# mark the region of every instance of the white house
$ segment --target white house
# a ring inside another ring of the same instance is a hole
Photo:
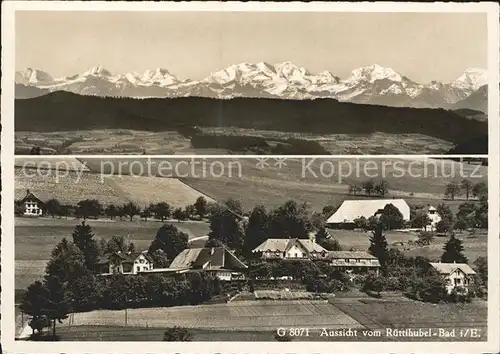
[[[327,224],[331,227],[353,228],[355,219],[362,217],[369,219],[370,217],[379,215],[388,204],[391,204],[397,208],[401,213],[404,221],[410,221],[410,208],[404,199],[383,199],[363,200],[359,200],[345,200],[336,212],[327,219]]]
[[[328,255],[328,251],[310,239],[268,239],[251,252],[259,254],[261,258],[267,260],[279,259],[298,260],[317,260],[326,259]]]
[[[441,220],[442,219],[437,210],[435,207],[429,205],[429,206],[425,208],[425,211],[427,215],[431,222],[429,226],[431,231],[435,230],[436,228],[436,226]]]
[[[432,267],[438,271],[446,280],[446,289],[448,293],[451,293],[454,289],[461,290],[467,294],[469,287],[473,281],[473,275],[477,273],[468,265],[464,263],[443,263],[439,262],[437,263],[430,263]]]
[[[136,274],[153,270],[154,266],[153,259],[148,254],[146,250],[142,252],[126,253],[116,252],[101,258],[98,262],[99,272],[102,274]]]
[[[43,201],[40,199],[33,193],[28,189],[25,197],[20,202],[23,206],[24,210],[23,214],[24,216],[39,217],[43,215],[43,211],[44,205]]]

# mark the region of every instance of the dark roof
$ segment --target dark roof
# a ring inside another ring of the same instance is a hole
[[[28,191],[26,195],[21,201],[22,202],[24,202],[28,200],[34,200],[42,204],[44,204],[45,203],[32,192]]]
[[[201,248],[185,249],[177,256],[173,260],[169,268],[176,269],[182,269],[186,268],[197,269],[195,268],[208,270],[213,269],[236,269],[247,268],[247,266],[242,262],[230,251],[224,247],[215,247],[213,248]]]

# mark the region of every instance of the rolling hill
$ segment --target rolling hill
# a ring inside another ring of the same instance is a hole
[[[188,97],[168,99],[160,98],[140,99],[82,96],[67,92],[56,92],[43,96],[29,99],[15,100],[15,131],[35,131],[39,132],[105,129],[131,129],[153,131],[175,130],[198,126],[221,127],[235,127],[292,132],[343,134],[369,134],[375,132],[382,132],[395,134],[416,133],[439,138],[456,144],[488,134],[487,123],[469,119],[443,109],[424,109],[391,107],[340,102],[333,99],[299,100],[285,100],[254,98],[236,98],[228,100],[197,97]]]

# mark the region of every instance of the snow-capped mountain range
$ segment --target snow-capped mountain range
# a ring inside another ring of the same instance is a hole
[[[487,70],[474,68],[465,70],[456,80],[446,83],[434,81],[424,84],[418,83],[390,68],[386,68],[376,64],[353,70],[348,78],[342,79],[327,71],[315,74],[290,62],[286,62],[273,65],[263,62],[255,64],[240,63],[212,73],[204,79],[197,81],[177,77],[165,69],[159,68],[141,73],[114,74],[100,66],[93,67],[81,74],[60,78],[54,78],[46,72],[34,68],[16,72],[16,98],[28,98],[60,90],[86,95],[134,97],[138,98],[151,97],[176,97],[197,96],[230,99],[236,97],[261,97],[298,100],[322,98],[334,98],[340,101],[397,106],[422,107],[442,107],[449,108],[467,98],[487,83]]]

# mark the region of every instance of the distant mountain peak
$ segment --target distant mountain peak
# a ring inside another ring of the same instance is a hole
[[[82,76],[103,76],[108,77],[112,76],[111,72],[108,70],[99,65],[92,67],[88,70],[84,72]]]
[[[43,84],[53,82],[54,80],[52,76],[46,72],[41,70],[30,68],[25,68],[24,70],[16,72],[16,82],[29,85]]]
[[[355,69],[351,73],[351,77],[347,80],[352,81],[364,80],[372,83],[377,80],[388,79],[392,81],[402,81],[403,79],[401,75],[391,68],[384,67],[378,64],[372,64],[372,65]]]
[[[272,64],[263,61],[256,63],[241,62],[213,72],[202,80],[181,79],[172,74],[168,69],[160,67],[151,69],[141,73],[133,72],[114,74],[100,65],[94,66],[84,73],[55,79],[45,72],[29,68],[16,73],[16,83],[43,90],[26,89],[23,94],[19,85],[19,97],[23,97],[57,91],[66,91],[86,95],[133,97],[183,97],[194,96],[218,98],[251,97],[298,100],[322,98],[332,98],[339,101],[394,106],[449,108],[454,104],[467,98],[487,82],[486,70],[478,68],[467,68],[456,81],[445,83],[436,80],[425,85],[415,82],[391,68],[375,64],[354,69],[348,78],[341,79],[328,70],[317,73],[311,73],[305,68],[290,61],[286,61]],[[475,100],[474,106],[482,105],[488,98],[484,95],[477,95],[463,102],[464,107]]]
[[[454,82],[453,80],[452,85],[460,87],[469,88],[473,90],[477,90],[482,86],[488,83],[488,74],[487,70],[479,68],[467,68]]]

